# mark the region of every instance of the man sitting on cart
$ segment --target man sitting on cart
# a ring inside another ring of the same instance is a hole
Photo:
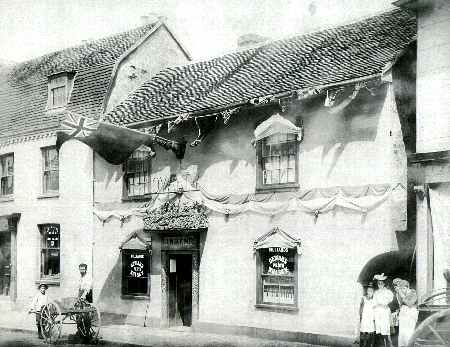
[[[85,300],[90,303],[92,303],[93,302],[92,297],[92,283],[91,279],[87,276],[87,264],[83,263],[81,263],[80,265],[79,263],[80,278],[78,288],[78,298],[81,299]]]

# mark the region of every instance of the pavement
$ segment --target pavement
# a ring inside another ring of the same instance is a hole
[[[130,325],[106,325],[101,327],[99,344],[107,346],[163,346],[167,347],[176,346],[193,346],[205,347],[209,346],[238,347],[300,347],[317,346],[304,343],[272,340],[253,338],[245,336],[212,334],[206,333],[193,333],[189,328],[169,329],[161,329]],[[19,311],[3,311],[0,315],[0,346],[16,345],[27,346],[45,346],[41,339],[38,341],[34,315],[29,315],[25,312]],[[76,328],[74,325],[63,325],[62,330],[62,335],[58,345],[65,345],[76,346],[79,344],[73,339]]]

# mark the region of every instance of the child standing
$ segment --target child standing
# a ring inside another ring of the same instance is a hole
[[[42,307],[46,305],[48,302],[48,297],[46,293],[46,291],[48,288],[47,284],[43,283],[40,283],[38,287],[39,291],[34,297],[30,305],[29,312],[30,313],[35,313],[36,315],[36,324],[38,332],[39,339],[43,339],[42,331],[40,323],[41,313]]]
[[[403,304],[400,309],[399,318],[399,332],[398,347],[406,347],[410,338],[414,332],[418,317],[418,310],[416,306],[417,296],[415,289],[408,289],[403,299]]]
[[[373,347],[374,345],[375,332],[374,311],[374,304],[373,297],[374,291],[373,284],[369,283],[366,290],[366,294],[362,298],[360,306],[360,347]]]

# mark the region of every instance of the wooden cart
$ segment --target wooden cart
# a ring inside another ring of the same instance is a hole
[[[54,343],[60,338],[63,324],[72,324],[77,326],[77,334],[84,343],[97,343],[101,324],[100,311],[93,305],[84,300],[76,298],[64,298],[64,299],[52,301],[42,308],[40,322],[44,338],[47,343]]]
[[[450,346],[450,288],[445,288],[443,289],[435,290],[424,298],[419,305],[419,322],[413,335],[409,341],[408,347],[435,347]]]

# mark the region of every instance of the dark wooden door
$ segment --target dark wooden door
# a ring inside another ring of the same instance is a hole
[[[11,267],[11,233],[8,231],[0,232],[0,295],[5,296],[10,295],[10,289]]]
[[[181,254],[179,255],[170,255],[169,260],[169,322],[169,326],[190,326],[192,322],[192,255],[188,254]]]

